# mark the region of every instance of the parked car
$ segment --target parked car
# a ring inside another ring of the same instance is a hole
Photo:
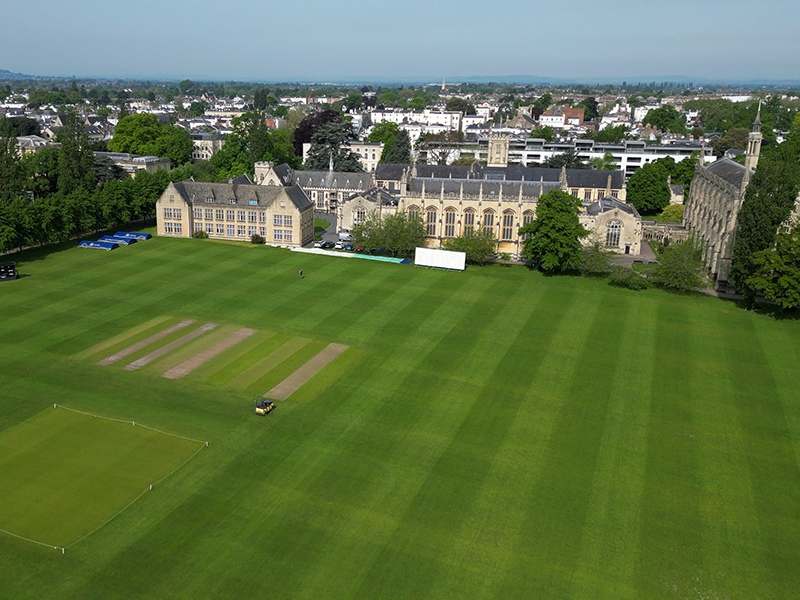
[[[341,241],[336,243],[335,242],[334,249],[340,250],[345,249],[345,243]]]
[[[324,241],[320,240],[313,242],[313,247],[316,248],[322,248],[324,244]]]
[[[355,252],[363,252],[364,248],[360,246],[356,246],[354,249]]]
[[[324,249],[330,249],[334,248],[334,242],[330,241],[325,241],[321,247]]]

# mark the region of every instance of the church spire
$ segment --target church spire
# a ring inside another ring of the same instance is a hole
[[[748,170],[755,170],[757,166],[760,154],[760,150],[762,141],[760,112],[761,108],[761,101],[759,101],[758,111],[754,122],[752,131],[749,135],[747,153],[745,161],[745,166]]]

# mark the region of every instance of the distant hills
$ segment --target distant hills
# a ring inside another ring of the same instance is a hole
[[[776,88],[800,88],[800,79],[765,79],[735,80],[722,78],[700,77],[690,77],[677,75],[663,76],[599,77],[547,77],[518,74],[516,75],[486,75],[452,76],[445,77],[445,83],[450,84],[467,83],[482,84],[495,83],[499,84],[538,85],[597,85],[630,84],[669,83],[679,85],[703,86],[708,85],[724,85],[753,88],[763,87]],[[258,83],[284,83],[291,82],[303,84],[355,85],[374,84],[387,86],[398,85],[425,85],[434,84],[439,81],[439,77],[413,76],[402,77],[390,76],[343,76],[333,77],[249,78],[243,81]],[[0,69],[0,80],[31,79],[57,79],[72,80],[72,76],[53,76],[31,75]],[[177,81],[184,77],[145,77],[135,78],[127,77],[97,76],[90,79],[132,80]],[[201,81],[230,81],[226,78],[189,77]]]

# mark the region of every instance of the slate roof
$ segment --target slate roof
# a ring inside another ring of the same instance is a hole
[[[305,188],[320,188],[350,190],[367,190],[373,187],[373,179],[372,174],[368,173],[334,172],[336,171],[294,171],[292,177],[292,183],[299,185]]]
[[[284,186],[291,184],[292,170],[290,166],[286,163],[281,163],[283,164],[273,166],[273,171],[278,177],[281,181]]]
[[[670,184],[670,188],[673,194],[678,195],[684,195],[685,193],[685,189],[684,185],[674,184]]]
[[[553,168],[503,167],[486,167],[475,164],[470,166],[458,165],[416,165],[416,178],[462,179],[492,181],[559,182],[561,170]],[[624,185],[624,175],[623,171],[606,170],[566,169],[567,185],[571,187],[606,189],[609,174],[611,177],[611,189],[622,189]],[[386,165],[379,163],[375,174],[376,180],[400,180],[404,168],[410,168],[410,164]]]
[[[411,166],[408,164],[401,164],[379,163],[378,164],[375,171],[375,179],[379,181],[383,180],[388,181],[399,181],[401,178],[404,170]]]
[[[745,174],[745,166],[724,157],[705,167],[706,171],[714,174],[721,178],[725,181],[737,187],[741,187],[742,181]]]
[[[409,186],[412,192],[421,193],[424,187],[426,196],[440,194],[443,190],[445,194],[454,195],[459,195],[463,189],[463,194],[477,196],[482,193],[485,199],[490,200],[492,196],[500,197],[501,192],[504,200],[513,201],[519,197],[521,187],[523,199],[531,200],[539,197],[554,189],[559,189],[559,182],[495,181],[434,178],[415,178],[410,181]]]
[[[173,184],[177,191],[190,204],[205,204],[208,198],[214,199],[212,204],[218,204],[244,206],[253,206],[249,203],[254,200],[261,206],[268,206],[278,198],[284,190],[296,208],[302,212],[314,207],[300,187],[296,186],[287,187],[228,183],[217,183],[185,181]],[[230,199],[236,201],[231,203]]]
[[[363,193],[352,194],[348,199],[351,199],[360,196],[371,202],[378,203],[385,206],[397,206],[397,198],[383,188],[379,187],[373,187],[373,188]]]
[[[586,210],[589,215],[594,216],[613,210],[620,210],[626,213],[634,215],[637,218],[641,218],[635,207],[612,197],[604,197],[586,206]]]

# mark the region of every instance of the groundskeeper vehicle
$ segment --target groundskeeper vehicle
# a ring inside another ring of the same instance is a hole
[[[264,416],[271,412],[275,407],[274,402],[268,400],[262,396],[257,396],[255,399],[255,413],[258,415]]]

